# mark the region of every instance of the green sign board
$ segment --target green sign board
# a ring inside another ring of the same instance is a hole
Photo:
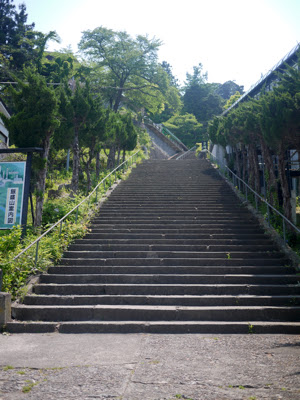
[[[10,229],[14,226],[21,225],[22,210],[23,204],[23,197],[25,178],[25,174],[26,162],[0,162],[0,229]]]

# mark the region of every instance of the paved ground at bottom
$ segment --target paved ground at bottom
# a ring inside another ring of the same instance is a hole
[[[290,335],[211,335],[195,334],[191,335],[103,334],[98,335],[22,334],[6,336],[0,334],[0,400],[30,399],[55,400],[59,399],[70,400],[116,399],[121,400],[165,400],[188,399],[197,400],[254,399],[285,399],[300,400],[300,336]]]

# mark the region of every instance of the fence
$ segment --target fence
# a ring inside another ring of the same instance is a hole
[[[229,174],[226,176],[231,177],[233,183],[235,187],[238,187],[239,191],[245,194],[246,199],[247,203],[248,201],[249,194],[253,194],[255,203],[256,210],[258,210],[258,201],[260,201],[266,205],[267,209],[267,219],[269,226],[274,226],[271,222],[271,211],[275,213],[282,221],[282,230],[284,243],[287,244],[287,240],[286,236],[287,232],[286,225],[290,226],[296,233],[300,234],[300,229],[296,226],[279,211],[275,208],[263,197],[254,190],[242,179],[235,174],[228,166],[224,164],[224,162],[219,160],[208,150],[206,150],[209,159],[213,159],[214,161],[219,167],[220,172],[225,176]]]

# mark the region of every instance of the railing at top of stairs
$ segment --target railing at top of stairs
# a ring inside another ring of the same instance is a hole
[[[177,157],[176,156],[176,160],[183,159],[187,158],[191,152],[195,151],[197,147],[196,145],[194,146],[190,149]]]
[[[282,234],[285,245],[288,245],[286,235],[286,223],[298,234],[300,234],[300,229],[295,225],[279,211],[274,207],[263,197],[259,194],[253,189],[241,178],[237,175],[225,164],[223,160],[217,159],[209,150],[205,150],[208,156],[208,159],[218,166],[220,172],[224,177],[231,178],[233,184],[245,197],[247,202],[249,202],[249,194],[253,193],[255,204],[256,209],[258,212],[258,200],[265,204],[267,208],[267,212],[266,219],[269,226],[276,227],[272,224],[271,215],[271,210],[281,219],[282,223]]]

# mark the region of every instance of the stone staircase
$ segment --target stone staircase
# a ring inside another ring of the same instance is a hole
[[[83,239],[76,241],[65,254],[59,265],[51,267],[47,274],[43,274],[32,295],[26,295],[23,304],[13,306],[14,321],[6,325],[10,332],[104,333],[113,332],[123,333],[138,332],[171,333],[300,333],[300,278],[289,265],[289,261],[274,245],[255,219],[241,203],[228,185],[209,164],[206,160],[187,159],[183,160],[146,161],[133,170],[128,180],[118,186],[103,205],[98,216],[93,220],[91,232]]]

